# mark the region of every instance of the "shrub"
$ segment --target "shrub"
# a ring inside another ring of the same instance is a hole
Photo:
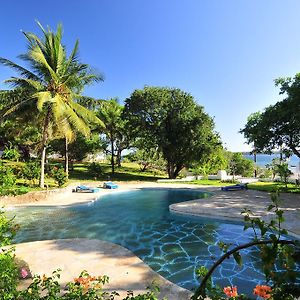
[[[14,192],[16,180],[17,179],[13,172],[12,168],[4,165],[4,164],[0,162],[0,195],[5,195],[14,194]]]
[[[14,161],[18,161],[20,157],[20,153],[19,152],[11,143],[9,146],[5,146],[5,148],[2,154],[2,159],[5,159]]]
[[[31,184],[34,184],[36,179],[37,180],[38,180],[40,176],[40,167],[39,163],[34,161],[29,161],[31,162],[26,163],[22,170],[22,174],[23,178],[29,181],[30,181]]]
[[[50,175],[54,179],[58,186],[59,187],[61,187],[68,181],[66,172],[64,170],[62,167],[58,167],[56,166],[51,170]]]
[[[0,251],[0,299],[10,300],[11,299],[15,299],[14,296],[16,292],[17,282],[16,278],[18,273],[16,264],[14,260],[14,248],[1,248]],[[0,212],[0,247],[7,246],[11,244],[11,242],[15,235],[18,227],[14,223],[12,219],[8,220],[1,209]],[[4,298],[1,298],[3,294]]]

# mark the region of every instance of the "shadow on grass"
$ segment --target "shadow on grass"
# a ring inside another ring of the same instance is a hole
[[[107,181],[105,180],[126,181],[154,181],[164,178],[162,175],[159,175],[148,172],[141,172],[135,168],[130,166],[122,167],[116,167],[115,174],[112,174],[110,165],[101,165],[102,170],[101,174],[93,174],[88,170],[86,165],[82,164],[79,164],[73,167],[75,168],[70,172],[69,177],[70,180],[78,181],[95,180],[99,181],[100,180]]]

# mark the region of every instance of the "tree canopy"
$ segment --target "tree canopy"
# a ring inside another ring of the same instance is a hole
[[[78,40],[75,45],[70,55],[67,55],[66,48],[62,43],[62,26],[58,25],[56,32],[52,32],[49,27],[47,31],[38,23],[43,33],[42,37],[38,37],[35,33],[23,32],[26,39],[28,49],[25,54],[19,56],[28,66],[27,68],[15,63],[8,59],[4,58],[0,58],[0,64],[11,68],[19,74],[19,78],[13,76],[6,80],[6,83],[12,85],[13,89],[2,93],[1,99],[5,99],[5,105],[0,105],[2,112],[1,118],[7,117],[17,111],[30,111],[34,120],[37,116],[42,124],[41,141],[41,147],[42,151],[41,166],[40,186],[44,188],[44,163],[46,155],[46,148],[52,132],[57,136],[65,137],[66,141],[73,139],[75,131],[79,131],[85,135],[89,135],[90,131],[90,123],[101,123],[94,113],[77,103],[76,99],[80,98],[84,87],[96,81],[102,80],[102,77],[93,73],[88,65],[80,62],[78,56]]]
[[[300,78],[300,73],[293,78],[280,78],[275,81],[276,85],[280,87],[280,94],[284,94],[286,98],[268,107],[262,112],[258,112],[250,115],[244,128],[239,132],[243,133],[249,144],[253,143],[255,150],[259,152],[265,152],[269,153],[275,149],[280,149],[288,154],[293,153],[300,158]]]
[[[124,114],[128,120],[130,133],[137,139],[152,147],[157,147],[161,152],[163,157],[167,162],[167,167],[169,178],[176,178],[183,167],[187,166],[214,150],[214,147],[219,144],[219,137],[214,131],[214,123],[212,118],[205,112],[203,107],[197,104],[191,95],[179,89],[163,87],[146,87],[142,90],[135,90],[130,97],[126,99]]]

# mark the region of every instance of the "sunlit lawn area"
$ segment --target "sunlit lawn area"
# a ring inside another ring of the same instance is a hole
[[[153,170],[141,172],[138,163],[122,163],[122,167],[116,167],[114,176],[111,172],[111,167],[109,163],[104,163],[98,164],[101,166],[102,172],[96,176],[96,174],[91,174],[88,169],[88,164],[84,163],[80,164],[74,164],[74,170],[70,171],[69,179],[72,181],[84,180],[85,181],[104,180],[127,181],[155,181],[158,179],[166,178],[166,173],[158,170]]]
[[[252,183],[248,184],[248,188],[250,189],[262,191],[271,192],[279,191],[280,192],[296,193],[300,193],[300,187],[295,185],[296,184],[292,184],[288,183],[287,188],[284,183],[276,182],[255,182],[257,183]]]

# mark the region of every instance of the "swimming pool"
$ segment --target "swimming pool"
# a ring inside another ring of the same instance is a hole
[[[209,268],[221,254],[217,242],[222,241],[237,244],[247,243],[251,238],[251,232],[244,232],[242,223],[226,222],[199,217],[178,216],[169,212],[169,205],[175,203],[209,196],[209,194],[198,190],[188,189],[143,189],[127,192],[115,192],[107,195],[101,196],[101,200],[85,204],[63,207],[28,207],[16,209],[8,213],[17,215],[17,222],[22,226],[16,237],[16,242],[24,242],[42,240],[66,238],[85,238],[106,240],[126,247],[137,255],[154,270],[169,280],[185,288],[192,290],[199,285],[195,273],[196,268],[203,265]],[[237,285],[240,292],[249,293],[257,283],[263,283],[264,276],[260,270],[260,261],[256,254],[254,249],[243,251],[244,266],[240,267],[231,259],[226,260],[214,273],[214,281],[222,286]]]

